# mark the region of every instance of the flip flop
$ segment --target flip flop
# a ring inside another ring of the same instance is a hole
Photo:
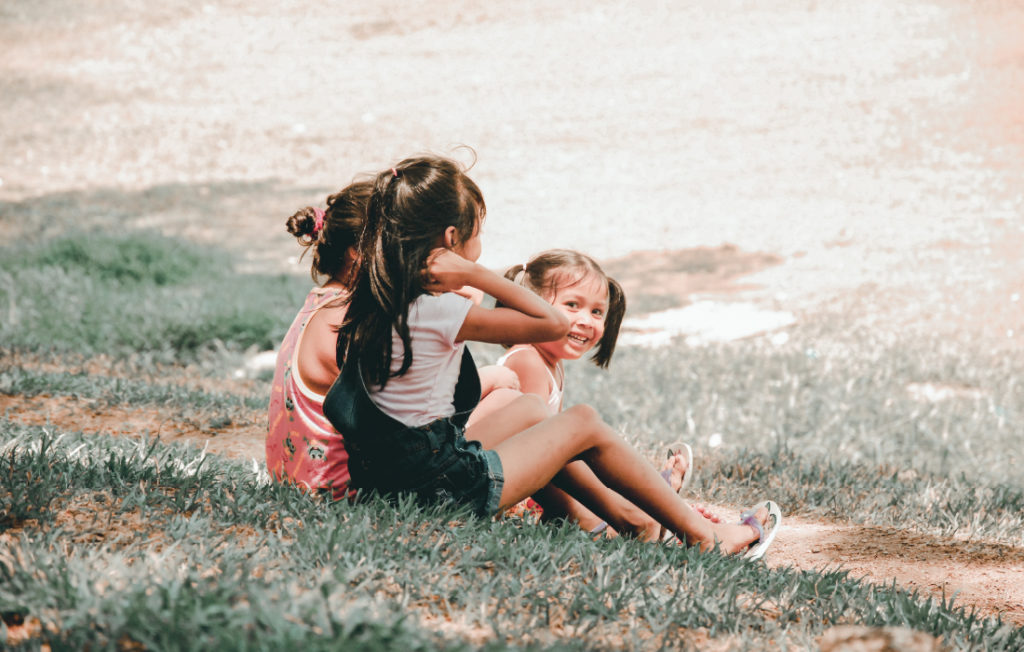
[[[759,504],[741,514],[739,524],[749,525],[755,528],[759,535],[758,540],[750,545],[744,554],[744,558],[753,561],[763,558],[772,543],[781,526],[782,514],[777,504],[769,500]],[[768,511],[767,521],[771,521],[770,529],[766,532],[764,523],[758,520],[755,515],[763,507],[767,507]]]
[[[683,454],[687,461],[687,470],[683,475],[680,486],[677,492],[681,497],[684,492],[692,482],[695,472],[693,464],[693,451],[689,444],[682,442],[675,442],[667,449],[667,458],[670,458],[677,454]],[[664,480],[670,483],[671,473],[671,469],[664,469],[660,473]]]

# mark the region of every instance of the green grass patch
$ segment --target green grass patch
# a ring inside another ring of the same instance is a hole
[[[478,519],[462,511],[422,508],[409,501],[353,504],[320,502],[289,488],[271,484],[244,466],[157,443],[68,435],[57,440],[45,430],[0,422],[0,495],[10,496],[34,486],[32,523],[5,517],[8,542],[0,553],[0,611],[43,621],[42,642],[62,648],[111,647],[133,641],[157,649],[278,649],[282,646],[433,649],[476,648],[486,641],[494,648],[582,649],[687,645],[694,630],[741,647],[769,639],[804,648],[829,625],[844,623],[908,626],[941,637],[956,648],[987,647],[1007,649],[1024,644],[1024,632],[944,601],[852,580],[845,572],[770,571],[763,566],[690,549],[620,540],[595,542],[575,528]],[[61,528],[55,514],[85,492],[108,519],[130,515],[145,525],[114,542],[82,536],[83,527]]]
[[[143,353],[162,361],[194,360],[201,351],[217,347],[270,349],[278,344],[293,317],[285,307],[299,305],[309,281],[282,275],[241,275],[232,270],[233,259],[225,252],[152,233],[132,232],[121,234],[90,232],[62,236],[56,239],[0,249],[0,338],[9,349],[36,353],[128,356]]]
[[[532,526],[398,503],[330,504],[266,481],[249,466],[201,455],[191,448],[22,426],[0,418],[0,616],[39,618],[45,626],[41,641],[60,649],[131,647],[218,649],[303,647],[373,649],[687,647],[695,632],[735,648],[813,648],[815,637],[832,624],[903,625],[938,635],[956,649],[1024,647],[1023,631],[979,616],[950,601],[853,581],[842,571],[775,570],[689,550],[621,540],[594,542],[574,527]],[[1019,438],[1024,429],[1024,352],[986,342],[847,327],[841,315],[807,315],[780,346],[765,337],[692,349],[681,342],[659,350],[620,348],[608,373],[582,363],[569,366],[566,401],[596,404],[609,422],[654,457],[676,438],[695,444],[700,472],[694,489],[708,501],[743,505],[771,496],[788,513],[891,526],[942,536],[986,537],[1017,546],[1024,544],[1024,461]],[[153,234],[87,233],[0,250],[0,341],[10,350],[61,362],[103,353],[140,371],[124,377],[34,370],[0,357],[0,393],[75,396],[111,405],[172,407],[185,415],[201,410],[222,414],[264,408],[270,388],[266,377],[248,394],[201,391],[165,381],[166,362],[210,360],[209,352],[276,347],[308,286],[308,279],[236,274],[222,252]],[[480,363],[495,359],[497,348],[474,347]]]
[[[609,372],[581,363],[571,365],[567,373],[566,405],[579,402],[597,405],[606,419],[630,437],[647,445],[683,438],[703,448],[718,441],[725,452],[749,448],[763,453],[789,449],[808,459],[837,460],[910,469],[922,474],[988,483],[994,481],[1024,487],[1024,450],[1019,443],[1024,427],[1024,351],[993,347],[987,342],[955,341],[921,335],[902,336],[870,331],[844,332],[825,317],[792,329],[788,343],[776,347],[767,337],[693,348],[681,343],[655,350],[628,348],[618,351]],[[925,385],[947,390],[947,398],[929,400],[914,389]]]

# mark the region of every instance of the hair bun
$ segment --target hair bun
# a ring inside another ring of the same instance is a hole
[[[310,237],[314,235],[316,228],[316,210],[311,207],[307,207],[300,210],[287,219],[286,225],[287,231],[297,238]]]

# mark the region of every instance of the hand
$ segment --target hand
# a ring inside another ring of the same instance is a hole
[[[497,389],[506,388],[518,391],[521,389],[519,377],[514,371],[506,367],[498,365],[488,365],[478,369],[482,387],[489,392]]]
[[[435,248],[429,255],[421,272],[422,286],[428,292],[435,295],[458,290],[469,284],[476,264],[445,248]]]

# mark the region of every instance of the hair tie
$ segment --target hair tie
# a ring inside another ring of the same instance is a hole
[[[393,176],[397,178],[398,176],[398,172],[396,168],[391,168],[391,169]]]
[[[322,229],[324,223],[325,211],[318,208],[313,208],[314,212],[315,222],[313,230],[311,234],[312,237],[316,237]]]
[[[525,261],[522,265],[522,269],[515,275],[513,282],[518,285],[524,285],[523,280],[524,282],[527,271],[527,264]]]

